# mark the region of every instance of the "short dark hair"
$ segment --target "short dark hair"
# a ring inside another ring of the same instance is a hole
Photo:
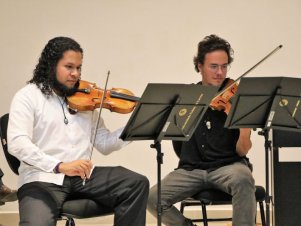
[[[197,54],[193,59],[194,64],[195,68],[196,71],[199,72],[198,65],[199,63],[202,64],[204,63],[205,57],[206,54],[217,50],[222,50],[226,52],[228,56],[228,64],[231,64],[234,60],[233,56],[234,50],[232,49],[230,43],[225,40],[217,36],[218,35],[210,34],[212,35],[207,36],[201,41],[198,44],[198,50]]]
[[[72,50],[83,54],[83,50],[77,42],[71,38],[65,37],[56,37],[48,41],[42,52],[33,74],[33,78],[27,83],[33,83],[37,85],[42,92],[44,94],[48,96],[52,94],[52,90],[55,79],[56,73],[56,68],[58,61],[62,58],[64,53],[69,50]]]

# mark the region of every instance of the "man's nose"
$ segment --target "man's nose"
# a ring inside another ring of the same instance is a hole
[[[80,77],[81,73],[80,69],[74,68],[73,70],[72,68],[71,75],[74,77]]]

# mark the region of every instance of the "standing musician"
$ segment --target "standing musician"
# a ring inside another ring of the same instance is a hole
[[[97,123],[96,111],[87,111],[74,113],[68,111],[66,99],[75,93],[80,82],[83,54],[83,50],[75,40],[65,37],[56,37],[49,41],[42,52],[32,78],[24,88],[17,92],[12,101],[8,129],[8,142],[9,152],[18,158],[21,162],[19,170],[18,193],[20,220],[19,226],[55,226],[63,201],[73,197],[80,198],[89,198],[114,210],[114,226],[145,226],[146,209],[149,187],[149,182],[146,177],[122,167],[94,167],[90,159],[92,146],[90,139]],[[123,148],[127,143],[118,138],[123,128],[111,133],[105,126],[102,118],[100,118],[96,132],[95,148],[104,155]]]
[[[186,142],[174,141],[173,145],[179,157],[179,161],[178,168],[171,172],[162,180],[161,192],[162,221],[165,225],[172,226],[193,226],[191,220],[185,218],[174,205],[174,204],[194,195],[204,189],[208,189],[213,188],[221,190],[232,195],[233,213],[233,226],[254,226],[255,222],[256,203],[255,196],[255,186],[251,171],[251,165],[246,156],[252,145],[250,138],[251,130],[247,128],[239,129],[225,129],[224,125],[227,115],[224,111],[220,111],[210,108],[208,109],[190,140]],[[202,78],[201,85],[208,86],[218,86],[222,88],[227,81],[226,76],[229,67],[232,61],[233,51],[229,43],[225,40],[215,35],[208,35],[198,45],[198,52],[194,59],[195,70],[201,73]],[[156,216],[157,212],[157,184],[151,188],[148,204],[148,208],[151,213]]]

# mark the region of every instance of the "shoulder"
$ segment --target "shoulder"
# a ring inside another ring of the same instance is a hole
[[[38,85],[32,84],[28,84],[26,85],[18,91],[17,92],[15,95],[17,97],[29,97],[33,98],[41,96],[44,96],[41,91],[37,86]]]
[[[28,84],[26,85],[18,91],[16,93],[14,96],[12,103],[13,106],[17,106],[17,107],[21,105],[30,106],[36,105],[38,103],[42,101],[42,102],[47,98],[35,84]]]

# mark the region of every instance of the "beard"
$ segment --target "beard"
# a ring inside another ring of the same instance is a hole
[[[77,81],[75,85],[73,86],[75,87],[70,88],[64,85],[58,81],[56,77],[54,79],[52,88],[58,92],[60,96],[68,97],[71,96],[77,92],[79,85],[79,81]]]

